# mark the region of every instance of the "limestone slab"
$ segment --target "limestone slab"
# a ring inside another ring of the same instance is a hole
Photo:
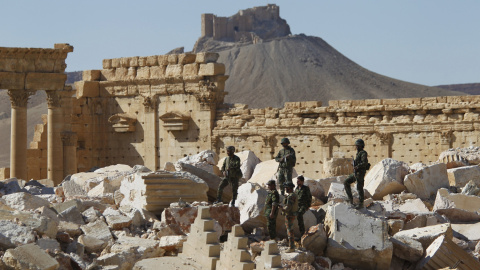
[[[466,166],[457,168],[449,169],[447,170],[448,178],[450,185],[450,186],[463,187],[471,180],[474,181],[475,184],[480,185],[480,166],[476,165],[474,166]]]
[[[453,222],[461,222],[476,221],[480,221],[480,197],[476,196],[454,193],[450,194],[447,189],[442,188],[438,190],[437,195],[433,209],[436,212],[442,214],[446,216]]]
[[[425,250],[437,237],[441,235],[445,235],[449,239],[453,239],[453,232],[450,224],[448,223],[446,224],[442,224],[413,229],[405,230],[396,233],[393,237],[398,239],[401,238],[410,238],[420,242]]]
[[[47,270],[54,270],[59,268],[59,263],[38,246],[34,244],[28,244],[16,248],[7,250],[4,255],[2,261],[8,266],[17,269]]]
[[[416,194],[419,198],[423,199],[427,199],[436,193],[439,188],[444,188],[449,186],[446,166],[443,162],[438,164],[432,165],[424,168],[414,173],[406,175],[404,180],[404,184],[409,192]]]
[[[407,164],[403,162],[388,158],[381,161],[371,168],[368,172],[365,177],[365,183],[364,188],[369,191],[369,192],[375,200],[381,200],[385,195],[399,193],[406,189],[403,183],[404,177],[408,174],[409,168]]]

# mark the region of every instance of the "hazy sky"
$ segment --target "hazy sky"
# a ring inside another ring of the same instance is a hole
[[[75,1],[57,0],[0,0],[0,47],[40,47],[53,48],[53,43],[69,43],[74,46],[74,52],[67,57],[67,71],[72,71],[101,68],[102,59],[120,57],[164,54],[174,48],[184,46],[186,51],[191,50],[200,33],[200,17],[202,13],[211,13],[221,16],[230,16],[242,9],[274,3],[280,6],[280,16],[288,21],[292,34],[305,34],[322,38],[340,52],[363,67],[380,74],[411,82],[432,85],[480,82],[480,1],[476,0],[328,0],[243,1],[221,0],[172,0],[168,1],[82,0]]]

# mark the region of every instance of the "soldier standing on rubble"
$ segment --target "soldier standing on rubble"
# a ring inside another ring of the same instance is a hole
[[[301,235],[302,237],[305,232],[305,227],[303,217],[304,213],[310,208],[312,200],[312,196],[309,187],[304,185],[304,177],[302,176],[298,176],[297,179],[297,187],[295,188],[295,192],[298,198],[298,207],[297,218],[299,229]]]
[[[362,208],[364,200],[364,179],[366,172],[370,167],[370,163],[368,163],[367,153],[364,149],[365,145],[364,141],[361,139],[355,140],[355,146],[357,150],[356,156],[354,160],[354,173],[348,176],[344,183],[345,190],[347,194],[349,203],[353,205],[353,198],[351,190],[351,184],[357,181],[357,189],[359,196],[359,205],[357,205],[357,208]]]
[[[281,145],[284,147],[279,152],[275,158],[275,159],[279,164],[277,175],[277,179],[280,186],[282,196],[285,194],[284,189],[284,183],[292,183],[292,179],[293,167],[295,166],[296,160],[295,152],[293,148],[289,146],[290,142],[288,138],[283,138],[281,141]]]
[[[267,227],[269,234],[271,240],[275,240],[276,236],[276,221],[278,212],[278,208],[280,200],[280,195],[276,189],[276,185],[275,180],[269,180],[267,183],[268,190],[268,194],[266,198],[265,207],[264,213],[267,218]]]
[[[235,206],[235,201],[237,197],[238,186],[239,180],[243,175],[240,169],[241,163],[239,156],[234,155],[235,151],[235,146],[228,146],[226,149],[228,155],[225,159],[223,165],[221,169],[224,177],[221,182],[218,188],[217,195],[217,199],[216,203],[222,202],[222,197],[223,189],[230,183],[232,186],[232,196],[231,207]]]
[[[284,199],[283,208],[283,213],[285,216],[285,223],[287,231],[287,235],[289,244],[289,249],[285,252],[289,253],[295,251],[295,244],[293,226],[297,215],[298,207],[298,199],[296,194],[294,191],[294,185],[291,181],[284,184],[286,191],[288,194]]]

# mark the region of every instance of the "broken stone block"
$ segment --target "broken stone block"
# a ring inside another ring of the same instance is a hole
[[[101,266],[103,266],[102,269],[117,270],[127,270],[132,269],[133,264],[137,261],[134,259],[134,255],[128,252],[119,252],[117,253],[108,253],[101,256],[96,259],[97,264]],[[107,268],[110,266],[112,268]]]
[[[152,213],[148,211],[147,210],[134,208],[130,206],[126,205],[119,207],[120,212],[124,214],[126,216],[132,219],[132,225],[135,227],[144,226],[148,225],[149,226],[153,224],[154,222],[158,221],[157,217]]]
[[[399,239],[403,239],[410,238],[420,242],[425,250],[437,237],[441,235],[445,235],[449,239],[453,239],[453,232],[450,224],[448,223],[446,224],[442,224],[424,227],[406,230],[401,231],[395,234],[393,237]]]
[[[93,207],[90,207],[82,213],[83,218],[86,223],[94,222],[96,220],[101,216],[101,213]]]
[[[217,175],[214,169],[216,166],[218,162],[219,158],[217,154],[213,151],[211,150],[204,150],[198,154],[190,156],[187,156],[183,158],[178,160],[177,163],[182,163],[191,165],[198,168],[206,171],[210,173],[210,174]]]
[[[19,182],[17,178],[9,178],[9,179],[2,181],[2,185],[0,189],[0,195],[7,195],[15,193],[20,192],[22,188],[19,184]]]
[[[256,257],[258,258],[257,262],[256,267],[257,270],[277,269],[283,269],[281,259],[282,259],[276,242],[274,240],[270,240],[270,241],[265,242],[264,250],[262,251],[260,256]]]
[[[6,249],[10,248],[14,248],[17,246],[35,242],[35,236],[30,228],[25,226],[20,226],[16,223],[12,221],[6,220],[0,220],[0,247]]]
[[[58,213],[56,214],[58,214],[70,208],[75,206],[79,211],[83,211],[81,210],[85,208],[80,200],[73,199],[75,200],[69,200],[61,203],[57,203],[53,205],[52,209]]]
[[[120,205],[128,205],[134,208],[147,210],[155,214],[160,215],[164,208],[168,208],[170,203],[177,202],[181,198],[186,202],[203,201],[207,201],[207,195],[208,185],[201,179],[187,172],[176,172],[172,173],[164,171],[158,171],[154,173],[138,174],[130,175],[124,178],[121,185],[120,190],[125,197],[122,201]]]
[[[164,170],[167,171],[173,172],[176,171],[175,166],[172,162],[166,162],[164,166]]]
[[[393,246],[388,237],[388,228],[386,222],[380,219],[364,215],[344,203],[338,203],[328,207],[327,214],[325,220],[325,226],[329,236],[326,252],[326,256],[330,258],[334,262],[341,262],[348,266],[353,268],[372,269],[389,269],[393,251]]]
[[[135,260],[150,258],[156,257],[163,256],[165,252],[165,249],[159,247],[160,241],[148,239],[144,239],[137,237],[122,236],[117,239],[111,248],[111,252],[117,253],[126,252],[132,252],[135,256]]]
[[[415,262],[421,259],[423,255],[424,250],[421,243],[418,241],[408,237],[403,237],[397,236],[390,239],[393,245],[393,251],[394,255],[401,259],[406,260],[411,262]]]
[[[438,164],[435,164],[422,169],[414,173],[406,175],[404,180],[404,184],[409,192],[416,194],[419,198],[423,199],[427,199],[436,193],[438,189],[448,187],[449,185],[446,166],[443,162]]]
[[[269,180],[277,180],[278,162],[276,162],[273,158],[272,160],[264,161],[258,164],[257,164],[251,177],[247,182],[259,184],[263,187],[264,187]],[[298,175],[295,169],[293,169],[292,178],[297,177]],[[279,189],[280,188],[278,182],[277,185],[277,189]]]
[[[76,206],[73,206],[59,213],[59,217],[63,219],[65,221],[74,223],[82,225],[85,224],[84,220],[82,215]]]
[[[232,270],[237,269],[248,270],[252,270],[255,268],[255,264],[252,262],[250,253],[247,250],[248,238],[244,236],[246,235],[240,225],[236,225],[232,228],[232,232],[228,234],[228,239],[225,243],[219,259],[216,264],[216,269],[221,269]]]
[[[132,219],[129,217],[128,217],[121,215],[107,215],[106,217],[106,221],[109,227],[114,230],[120,230],[124,228],[129,228],[132,223]]]
[[[403,202],[403,203],[399,205],[397,209],[401,212],[406,213],[423,213],[430,212],[423,201],[420,199],[408,199]]]
[[[409,166],[409,174],[414,173],[419,170],[423,169],[423,168],[427,167],[427,165],[423,163],[415,163]],[[447,168],[448,170],[448,167]]]
[[[447,189],[442,188],[438,190],[437,195],[433,209],[436,212],[446,216],[451,222],[457,222],[480,221],[480,215],[479,211],[480,207],[480,197],[476,196],[463,195],[458,193],[450,194]]]
[[[172,252],[177,253],[182,250],[183,244],[187,239],[187,237],[183,235],[173,235],[169,236],[166,236],[160,237],[160,242],[158,246],[162,249],[168,252]]]
[[[41,249],[46,250],[52,251],[52,252],[56,250],[61,251],[60,244],[57,240],[54,239],[42,238],[40,239],[38,239],[36,243]]]
[[[343,176],[339,176],[335,177],[325,178],[317,180],[305,180],[305,185],[309,186],[312,196],[313,196],[323,201],[323,202],[327,202],[328,198],[327,195],[331,185],[333,183],[343,184],[344,180],[348,177],[345,175]]]
[[[98,239],[105,241],[103,242],[108,242],[112,240],[114,240],[113,239],[112,235],[108,226],[105,222],[101,220],[98,220],[94,222],[86,225],[82,225],[81,228],[85,235],[94,237]]]
[[[35,214],[27,212],[0,210],[0,220],[17,220],[22,223],[31,228],[35,231],[41,236],[46,235],[51,238],[55,238],[58,228],[58,223],[54,220]]]
[[[451,186],[460,187],[464,187],[468,182],[469,181],[473,181],[476,185],[480,185],[480,167],[477,165],[473,166],[468,166],[450,169],[447,170],[448,178],[450,185]]]
[[[417,228],[425,227],[430,226],[447,223],[451,223],[450,222],[446,217],[441,215],[441,214],[433,212],[427,212],[421,213],[415,212],[413,218],[410,213],[406,215],[405,222],[403,229],[403,230],[407,230]]]
[[[10,249],[6,251],[2,259],[6,266],[16,269],[54,270],[59,268],[59,263],[38,246],[34,244],[25,244],[27,245],[20,246],[14,249]]]
[[[106,241],[97,238],[93,236],[85,235],[80,235],[78,238],[78,242],[83,245],[85,249],[88,253],[92,253],[101,251],[106,247],[107,243]]]
[[[462,190],[461,194],[468,195],[473,195],[477,196],[480,195],[480,190],[473,180],[470,180],[465,186]]]
[[[451,224],[452,228],[454,232],[454,235],[463,239],[471,241],[479,241],[480,239],[480,222],[476,222],[478,223]]]
[[[381,200],[385,195],[390,194],[394,194],[399,193],[405,190],[405,186],[403,185],[403,181],[405,177],[409,172],[409,168],[406,163],[389,158],[387,158],[378,163],[370,169],[365,177],[365,183],[364,188],[369,191],[369,192],[375,200]]]
[[[388,228],[388,232],[390,236],[392,236],[398,232],[403,229],[404,225],[404,220],[400,219],[389,219],[388,221],[387,219]]]
[[[332,177],[344,175],[348,175],[352,173],[353,173],[353,163],[351,158],[339,158],[335,157],[333,158],[324,160],[323,165],[323,173],[322,175],[327,178]]]
[[[339,202],[343,202],[347,200],[348,198],[345,191],[344,185],[339,183],[331,183],[327,195],[328,201]],[[358,203],[358,192],[355,185],[354,187],[352,184],[352,192],[353,198],[355,203]],[[365,199],[367,199],[371,197],[368,191],[364,189],[364,193]]]
[[[444,235],[441,235],[432,242],[427,249],[424,257],[417,265],[417,269],[437,269],[444,268],[451,269],[458,266],[458,269],[480,269],[480,262],[473,257],[454,243],[449,238]]]
[[[323,226],[323,224],[317,224],[317,225],[310,227],[307,232],[301,239],[301,243],[304,248],[310,251],[316,256],[322,256],[327,245],[327,242],[328,238],[325,230]]]
[[[44,206],[48,207],[51,205],[50,204],[47,200],[43,199],[31,194],[23,192],[17,192],[19,193],[15,193],[3,196],[2,199],[6,205],[7,205],[14,209],[22,211],[27,210],[31,210]]]

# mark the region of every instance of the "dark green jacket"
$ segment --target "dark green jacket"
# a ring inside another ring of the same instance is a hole
[[[298,211],[302,213],[309,209],[309,208],[311,205],[312,200],[312,196],[310,190],[308,186],[303,185],[300,189],[297,185],[295,192],[297,194],[298,200],[298,206],[299,210]]]
[[[284,212],[286,216],[295,216],[297,215],[298,207],[298,198],[295,192],[293,192],[289,194],[284,198]]]
[[[273,208],[273,206],[277,205],[278,206],[280,201],[279,202],[280,197],[278,191],[276,190],[270,191],[272,190],[268,190],[268,194],[266,198],[265,206],[264,211],[265,216],[269,217],[270,214]],[[276,216],[278,212],[278,208],[277,207],[277,211],[273,214]]]
[[[357,152],[355,160],[355,167],[357,167],[357,173],[361,174],[365,174],[367,169],[368,163],[368,155],[366,151],[365,150],[361,150]]]
[[[240,168],[241,164],[240,158],[238,156],[234,155],[231,157],[227,156],[224,161],[223,165],[221,169],[222,172],[228,172],[228,178],[232,177],[240,179],[243,175]]]
[[[296,162],[296,158],[294,149],[291,147],[289,146],[286,148],[281,149],[275,158],[276,161],[279,162],[279,167],[282,168],[292,168],[295,166]],[[286,163],[285,161],[285,157],[290,154],[290,156],[286,158]]]

